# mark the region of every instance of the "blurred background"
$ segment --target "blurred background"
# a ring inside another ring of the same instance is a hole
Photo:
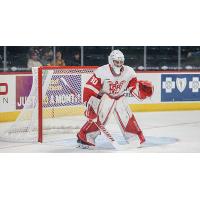
[[[125,64],[130,66],[139,71],[146,71],[144,70],[152,71],[159,70],[163,71],[170,70],[200,70],[200,46],[0,46],[0,72],[21,71],[31,71],[32,66],[51,66],[55,65],[62,66],[100,66],[108,63],[108,56],[112,50],[116,49],[120,49],[124,53],[125,57]]]

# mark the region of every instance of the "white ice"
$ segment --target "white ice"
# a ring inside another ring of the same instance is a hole
[[[155,153],[160,152],[164,153],[175,152],[181,152],[185,153],[194,152],[200,152],[200,111],[170,111],[168,112],[142,112],[134,113],[137,120],[146,138],[146,142],[143,148],[128,147],[121,150],[116,150],[103,135],[98,136],[96,143],[96,148],[92,150],[75,148],[77,147],[76,138],[76,130],[66,134],[59,134],[59,136],[54,133],[52,138],[45,141],[45,137],[43,144],[37,143],[21,143],[0,141],[0,152],[21,153],[37,152],[66,153],[71,153],[76,152],[81,153],[106,152],[111,153],[124,152],[149,153],[147,152]],[[119,129],[119,128],[112,117],[107,128],[111,132],[118,143],[125,146],[125,141],[124,141]],[[80,116],[72,118],[71,123],[83,125],[85,121],[85,117]],[[8,123],[0,123],[0,135],[4,131]]]

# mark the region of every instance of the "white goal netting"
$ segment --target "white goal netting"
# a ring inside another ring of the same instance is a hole
[[[84,107],[82,103],[82,90],[84,85],[87,80],[92,74],[95,68],[91,67],[43,67],[41,71],[41,80],[38,76],[38,72],[39,68],[33,68],[32,72],[33,74],[33,79],[32,88],[23,109],[14,123],[13,121],[10,126],[4,133],[0,135],[0,139],[8,141],[31,142],[37,142],[39,137],[43,137],[44,141],[50,137],[59,137],[59,134],[74,133],[78,132],[82,124],[81,125],[76,115],[83,115]],[[41,93],[37,92],[41,89]]]

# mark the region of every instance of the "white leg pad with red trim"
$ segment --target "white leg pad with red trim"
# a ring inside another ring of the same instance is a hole
[[[116,105],[116,100],[111,98],[106,94],[104,94],[101,99],[101,101],[99,105],[97,114],[98,116],[98,121],[102,122],[100,123],[104,125],[108,122],[108,121],[114,110]]]
[[[97,113],[97,123],[104,124],[102,125],[106,124],[109,119],[115,108],[116,102],[116,100],[109,97],[108,95],[104,94],[100,100],[95,97],[91,97],[89,101],[88,102],[87,109],[85,113],[85,114],[90,120],[90,116],[92,119],[94,115],[94,113]],[[81,129],[77,135],[78,139],[79,140],[85,144],[88,145],[95,145],[95,140],[96,138],[100,133],[99,129],[95,123],[89,120],[89,121],[85,123],[85,124]]]
[[[94,131],[96,132],[91,132],[86,134],[87,141],[90,143],[95,145],[95,141],[96,137],[101,133],[98,131]]]
[[[96,114],[97,112],[97,110],[101,100],[93,96],[92,95],[87,103],[87,105],[90,105],[93,109],[95,112]]]
[[[139,136],[140,143],[144,142],[145,140],[141,130],[134,116],[127,103],[126,102],[124,96],[117,101],[116,106],[114,111],[114,115],[117,122],[126,140],[128,140],[128,141],[136,137],[137,139]]]
[[[126,102],[124,97],[122,97],[118,100],[117,101],[115,109],[115,117],[117,117],[117,121],[118,119],[120,125],[123,130],[125,130],[126,127],[128,123],[130,118],[131,118],[132,114],[132,113],[127,103]]]
[[[84,125],[80,130],[77,135],[78,139],[79,140],[83,143],[87,145],[93,146],[95,145],[95,141],[96,137],[100,134],[100,132],[98,128],[95,123],[91,121],[87,121]]]
[[[85,111],[85,116],[88,118],[93,120],[93,119],[97,118],[97,113],[98,107],[100,103],[101,100],[93,96],[92,95],[87,103],[87,107]]]

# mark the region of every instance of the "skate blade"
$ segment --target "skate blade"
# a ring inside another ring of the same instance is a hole
[[[77,144],[79,145],[75,148],[85,149],[92,150],[96,147],[88,145],[84,144]]]

